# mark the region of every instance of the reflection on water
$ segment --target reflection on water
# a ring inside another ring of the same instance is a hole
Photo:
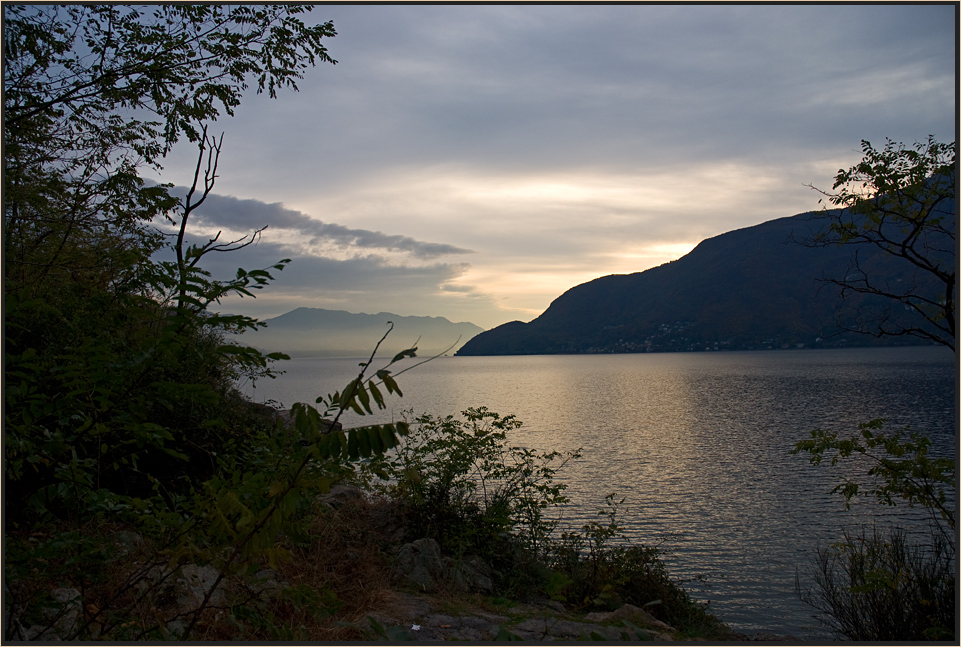
[[[633,538],[650,543],[666,538],[671,572],[685,579],[704,574],[708,587],[693,583],[688,587],[728,623],[742,631],[766,630],[803,637],[827,637],[793,593],[796,571],[807,567],[816,543],[836,540],[843,525],[923,523],[923,512],[859,502],[846,511],[839,496],[828,493],[841,473],[863,474],[865,466],[812,467],[804,456],[789,455],[789,449],[816,427],[855,431],[857,424],[878,417],[889,418],[891,427],[909,425],[935,439],[934,454],[956,455],[955,365],[952,353],[936,348],[657,354],[440,358],[398,378],[405,395],[372,419],[351,416],[344,425],[398,420],[406,409],[443,415],[482,405],[503,414],[512,413],[525,423],[512,442],[542,450],[583,448],[582,457],[561,474],[572,500],[562,512],[568,525],[579,526],[592,519],[609,491],[625,498],[621,520]],[[287,374],[275,381],[258,384],[253,397],[290,404],[340,389],[357,373],[357,360],[303,358],[285,363]]]

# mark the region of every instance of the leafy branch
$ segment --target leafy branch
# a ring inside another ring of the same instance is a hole
[[[874,497],[885,504],[894,506],[899,499],[912,507],[919,505],[931,510],[935,523],[943,519],[953,531],[956,527],[955,511],[947,504],[946,489],[954,485],[955,461],[948,458],[933,458],[928,455],[931,442],[929,438],[908,428],[892,432],[883,431],[884,419],[876,419],[859,425],[859,433],[845,439],[830,430],[813,429],[810,439],[798,442],[790,453],[795,454],[806,452],[810,454],[810,463],[817,465],[830,456],[830,465],[837,465],[841,460],[856,456],[863,456],[872,463],[867,475],[877,480],[871,485],[846,477],[831,492],[844,495],[847,507],[853,498],[860,496]],[[909,432],[909,440],[903,440],[903,434]]]

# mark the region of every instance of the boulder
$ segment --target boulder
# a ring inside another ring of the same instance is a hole
[[[277,573],[272,569],[266,568],[258,571],[250,577],[248,585],[251,590],[257,594],[260,599],[265,601],[281,590],[282,586],[278,579]]]
[[[181,591],[178,597],[178,606],[185,610],[192,610],[198,608],[211,588],[215,585],[219,576],[219,572],[211,566],[198,566],[194,564],[187,564],[182,567],[178,579]],[[209,606],[221,606],[224,602],[224,592],[222,587],[218,584],[216,589],[212,593],[208,602]]]
[[[15,618],[13,632],[15,639],[29,641],[40,641],[44,642],[74,640],[79,627],[80,617],[81,594],[77,589],[69,588],[59,588],[51,590],[50,595],[55,604],[51,606],[45,606],[42,611],[45,625],[33,625],[28,628],[23,628],[19,621]]]
[[[452,584],[458,588],[468,591],[480,591],[486,593],[493,591],[493,583],[491,579],[492,570],[480,557],[473,555],[464,558],[463,560],[457,561],[448,558],[444,560],[447,567],[447,575]]]
[[[359,488],[351,485],[341,484],[333,486],[327,494],[322,495],[317,498],[317,502],[327,505],[336,510],[348,505],[357,505],[365,500],[364,492]]]
[[[411,583],[425,591],[433,590],[443,578],[446,570],[439,546],[435,540],[427,538],[423,538],[402,546],[395,559],[394,568],[394,576],[404,582]]]
[[[663,622],[658,620],[652,615],[643,609],[634,605],[626,604],[612,612],[594,612],[586,614],[585,619],[592,622],[611,623],[627,620],[632,622],[638,624],[659,629],[663,631],[676,631],[673,627]]]

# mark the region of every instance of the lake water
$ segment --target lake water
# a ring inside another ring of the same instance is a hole
[[[665,540],[666,561],[673,576],[689,579],[703,574],[706,586],[693,581],[688,587],[698,600],[709,600],[715,614],[741,632],[770,631],[815,640],[829,637],[794,593],[795,574],[809,567],[815,546],[837,540],[841,528],[866,524],[920,526],[923,513],[862,502],[845,511],[840,495],[828,494],[842,472],[864,473],[864,466],[811,466],[806,457],[788,451],[817,427],[848,431],[873,418],[888,417],[890,427],[908,425],[934,439],[933,453],[956,456],[957,396],[955,355],[938,347],[907,348],[644,354],[481,357],[442,357],[397,377],[405,397],[391,399],[387,410],[372,417],[344,417],[345,426],[401,419],[404,411],[445,415],[482,405],[502,414],[514,413],[525,425],[512,435],[513,444],[545,450],[583,449],[581,459],[568,465],[557,479],[568,484],[571,501],[561,512],[567,524],[578,527],[591,520],[609,492],[626,499],[620,514],[631,538],[647,544]],[[305,402],[342,388],[358,372],[358,359],[297,358],[283,364],[287,374],[246,389],[257,401]]]

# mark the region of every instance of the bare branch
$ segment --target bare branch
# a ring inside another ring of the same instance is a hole
[[[944,345],[954,350],[956,329],[955,274],[956,222],[956,143],[942,144],[930,138],[912,150],[890,141],[880,151],[863,141],[864,160],[852,168],[839,171],[831,193],[806,184],[841,209],[825,209],[812,216],[812,221],[823,221],[827,226],[806,238],[794,241],[810,247],[853,246],[855,250],[852,267],[844,278],[825,278],[822,283],[840,286],[842,299],[854,294],[873,296],[899,304],[915,315],[917,323],[912,323],[891,307],[872,314],[861,305],[856,308],[857,327],[842,322],[843,305],[837,309],[838,324],[844,330],[880,337],[909,335]],[[857,250],[862,247],[872,247],[891,257],[902,259],[914,268],[914,280],[899,286],[883,285],[862,266]]]

